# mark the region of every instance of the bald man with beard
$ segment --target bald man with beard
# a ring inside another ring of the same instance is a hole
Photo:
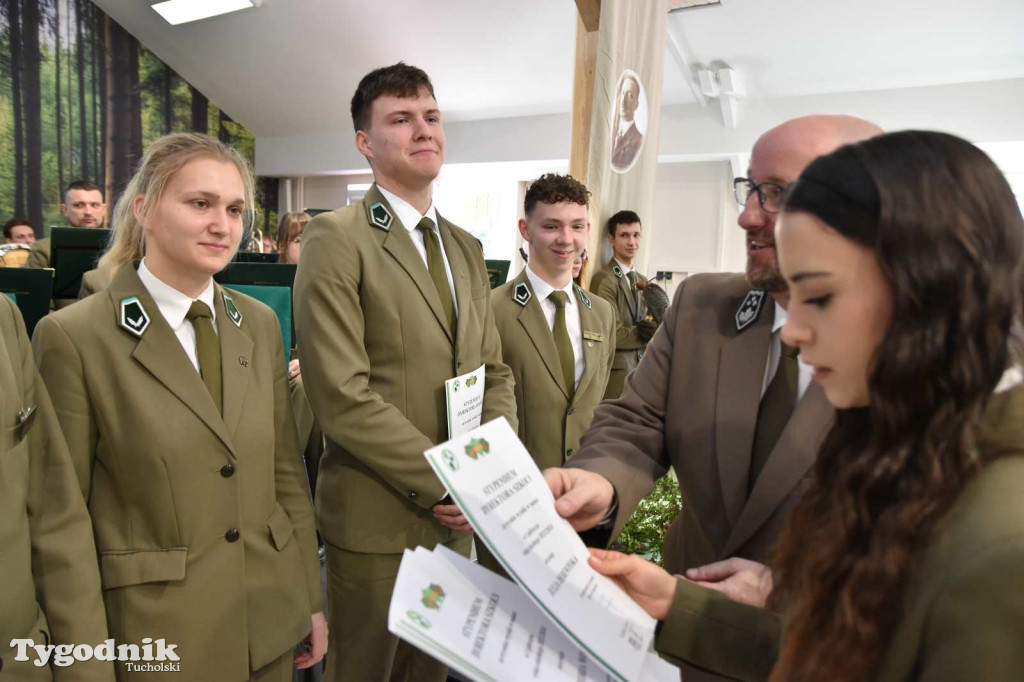
[[[672,305],[620,398],[601,403],[576,455],[564,467],[545,470],[559,512],[577,529],[602,542],[615,537],[657,480],[673,467],[679,479],[683,510],[667,532],[663,553],[666,567],[673,574],[735,556],[765,562],[786,519],[807,486],[815,456],[834,414],[820,387],[810,382],[810,370],[780,338],[789,296],[775,253],[774,228],[782,193],[814,158],[847,144],[883,133],[875,124],[850,116],[808,116],[784,123],[762,135],[754,145],[747,177],[735,179],[736,195],[743,208],[738,224],[746,233],[747,273],[700,274],[687,278],[677,289]],[[690,662],[683,669],[686,682],[742,678],[747,668],[744,656],[757,657],[763,652],[731,652],[721,639],[731,636],[728,628],[715,629],[714,610],[718,593],[681,580],[672,613],[691,613],[693,619],[675,618],[658,636],[674,639],[674,652]]]

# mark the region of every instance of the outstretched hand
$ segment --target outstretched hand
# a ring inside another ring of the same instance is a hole
[[[726,560],[687,570],[684,577],[707,588],[723,593],[733,600],[764,609],[773,588],[773,577],[770,569],[763,564],[744,559],[734,557]]]
[[[667,616],[674,598],[677,583],[677,579],[655,564],[635,555],[627,555],[616,551],[591,548],[589,564],[598,572],[612,579],[651,616],[659,620],[664,620]]]

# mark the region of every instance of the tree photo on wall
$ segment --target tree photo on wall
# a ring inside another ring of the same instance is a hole
[[[0,222],[14,216],[27,218],[42,236],[51,226],[65,223],[59,211],[62,188],[75,179],[87,179],[101,187],[111,206],[130,179],[145,146],[165,133],[187,131],[205,132],[237,148],[253,163],[254,139],[250,132],[220,109],[89,0],[0,0]],[[276,178],[260,178],[261,197],[267,195],[266,206],[257,206],[257,228],[276,225]]]

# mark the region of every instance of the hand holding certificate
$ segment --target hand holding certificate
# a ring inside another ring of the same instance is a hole
[[[654,634],[655,621],[612,581],[593,570],[588,561],[588,551],[568,522],[557,514],[550,491],[533,460],[505,419],[497,419],[425,452],[427,459],[481,539],[530,598],[571,641],[618,680],[637,680],[641,674]]]

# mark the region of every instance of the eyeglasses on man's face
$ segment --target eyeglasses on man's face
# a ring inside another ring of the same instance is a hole
[[[747,178],[735,178],[734,183],[734,195],[740,207],[745,207],[752,193],[756,193],[761,208],[768,213],[777,213],[780,209],[782,197],[787,187],[771,182],[755,183]]]

